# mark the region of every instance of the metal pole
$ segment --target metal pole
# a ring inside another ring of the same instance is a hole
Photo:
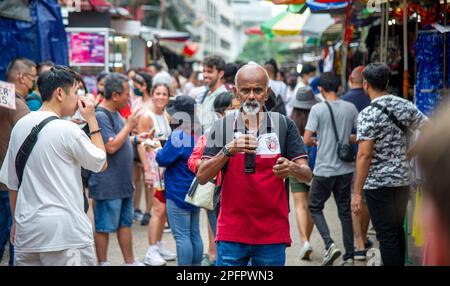
[[[408,97],[408,82],[409,78],[408,67],[408,45],[407,26],[408,22],[407,21],[407,1],[403,0],[403,38],[404,58],[404,66],[403,87],[403,96],[406,100]]]
[[[384,29],[385,17],[385,4],[381,4],[381,16],[380,33],[380,50],[379,54],[380,58],[380,62],[383,62],[383,51],[384,35],[385,27]]]
[[[444,98],[445,96],[445,101],[447,98],[447,92],[446,94],[447,88],[447,74],[446,76],[447,70],[447,66],[446,68],[447,62],[447,58],[446,43],[447,35],[445,32],[443,35],[443,90],[442,94]],[[445,0],[444,3],[444,26],[447,26],[447,0]]]

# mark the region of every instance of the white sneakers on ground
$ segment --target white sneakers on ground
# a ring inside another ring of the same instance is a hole
[[[123,263],[122,266],[145,266],[145,264],[137,260],[136,260],[132,263]]]
[[[165,242],[161,241],[158,241],[157,244],[159,252],[159,253],[164,260],[167,261],[174,261],[176,258],[177,257],[176,254],[170,251],[166,248],[165,247]]]
[[[144,263],[147,265],[152,266],[163,266],[167,264],[167,261],[161,256],[158,245],[150,245],[144,259]]]
[[[99,262],[99,265],[97,266],[111,266],[111,264],[107,261],[102,261],[104,262]]]
[[[304,242],[302,247],[300,251],[300,259],[303,260],[309,260],[310,258],[310,256],[313,250],[311,245],[310,245],[309,241],[305,241],[307,242]]]

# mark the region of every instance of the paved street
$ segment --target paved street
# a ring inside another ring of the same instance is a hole
[[[286,266],[319,266],[322,260],[324,251],[323,241],[315,228],[312,234],[311,241],[314,250],[311,256],[311,261],[301,261],[298,257],[301,246],[294,213],[292,210],[290,214],[291,228],[291,236],[293,241],[292,246],[288,248],[286,253],[287,257],[286,262]],[[325,213],[332,236],[340,249],[344,251],[341,235],[341,229],[334,200],[330,199],[326,205]],[[142,261],[148,248],[147,235],[147,227],[140,226],[136,221],[133,227],[133,247],[137,258]],[[110,245],[108,254],[108,258],[112,265],[121,265],[123,260],[116,236],[112,235],[110,238]],[[410,254],[409,264],[413,263],[416,265],[421,265],[422,250],[414,247],[413,239],[410,239],[409,246]],[[207,251],[207,227],[206,212],[202,211],[201,218],[201,234],[203,239],[205,252]],[[164,233],[163,239],[166,243],[168,249],[174,252],[176,251],[175,242],[171,233]],[[6,250],[6,255],[1,262],[1,266],[6,265],[8,258],[8,254]],[[377,246],[375,235],[368,235],[375,242],[375,246]],[[367,262],[355,262],[359,266],[364,266]],[[170,266],[176,266],[176,261],[167,263]],[[291,209],[293,210],[294,205],[291,197]],[[335,263],[338,264],[340,260]]]
[[[291,266],[313,266],[320,265],[323,257],[324,249],[324,244],[318,232],[314,229],[311,240],[314,250],[311,257],[311,261],[301,261],[298,256],[301,247],[298,230],[295,220],[294,204],[291,197],[291,210],[290,214],[291,228],[291,235],[293,242],[291,247],[287,248],[287,256],[286,265]],[[341,229],[334,200],[330,199],[326,206],[325,213],[332,236],[340,249],[344,251],[341,234]],[[137,259],[143,260],[145,254],[148,246],[147,237],[147,228],[136,223],[133,227],[133,246]],[[109,259],[112,265],[120,265],[123,261],[116,237],[111,236],[109,252]],[[203,240],[205,253],[207,250],[207,225],[206,212],[202,211],[201,218],[201,232]],[[165,233],[163,239],[167,244],[168,249],[175,252],[175,242],[171,233]],[[176,265],[176,262],[171,262],[167,265]],[[365,265],[365,263],[357,262],[357,265]],[[374,235],[370,237],[375,241]],[[339,259],[336,264],[340,261]]]

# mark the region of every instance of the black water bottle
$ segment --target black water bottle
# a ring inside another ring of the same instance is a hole
[[[253,154],[245,153],[245,164],[244,173],[248,174],[252,174],[255,173],[256,158],[256,154]],[[246,134],[254,134],[252,133],[246,132]]]

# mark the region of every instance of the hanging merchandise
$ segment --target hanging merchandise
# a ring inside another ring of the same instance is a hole
[[[422,219],[422,187],[418,187],[416,191],[415,198],[415,202],[413,218],[412,235],[415,239],[415,247],[419,247],[423,246],[424,242],[423,226]]]
[[[0,57],[0,80],[5,79],[6,68],[9,62],[19,56],[28,58],[36,62],[51,60],[57,64],[68,65],[68,50],[67,35],[65,29],[61,12],[61,8],[56,0],[29,0],[29,11],[32,21],[28,22],[9,18],[0,17]]]
[[[327,50],[326,57],[324,58],[323,67],[323,72],[329,72],[333,71],[334,56],[335,52],[333,47],[331,45]]]
[[[0,17],[10,18],[13,19],[30,22],[32,21],[30,14],[30,11],[28,6],[30,1],[26,0],[1,0],[0,3]]]
[[[414,48],[416,53],[417,71],[417,77],[415,93],[416,104],[423,113],[430,116],[434,110],[442,101],[441,90],[443,86],[443,35],[437,32],[423,32],[418,35]],[[447,54],[449,54],[450,50],[447,46]]]

